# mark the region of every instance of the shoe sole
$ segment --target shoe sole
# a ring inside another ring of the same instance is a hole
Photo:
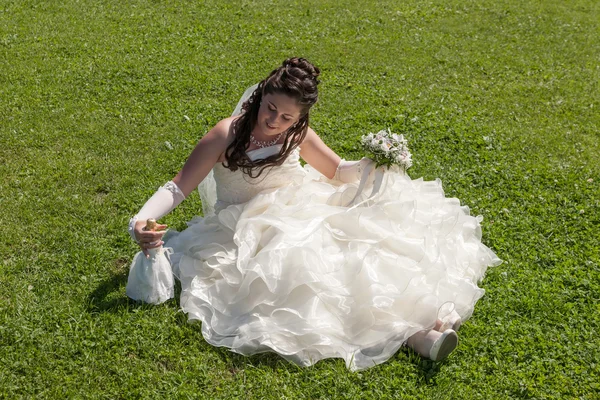
[[[448,328],[442,335],[442,336],[436,343],[432,349],[430,354],[430,358],[434,361],[439,361],[444,359],[457,347],[458,343],[458,336],[454,330]]]

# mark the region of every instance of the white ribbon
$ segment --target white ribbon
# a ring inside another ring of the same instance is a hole
[[[358,199],[362,193],[366,185],[370,175],[374,167],[373,163],[369,163],[364,169],[362,173],[360,182],[358,187],[357,192],[353,199],[348,203],[347,207],[355,208],[372,199],[380,190],[383,182],[384,172],[383,168],[377,168],[375,171],[375,178],[373,183],[373,187],[370,195],[364,200],[356,204],[354,204]]]

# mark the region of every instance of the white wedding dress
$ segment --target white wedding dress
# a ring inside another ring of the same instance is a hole
[[[214,214],[192,220],[187,229],[167,241],[165,247],[173,247],[172,261],[175,274],[181,282],[181,306],[191,320],[201,321],[203,337],[212,345],[225,346],[238,353],[248,355],[270,350],[297,364],[307,366],[325,358],[341,357],[351,369],[363,369],[388,360],[409,337],[420,330],[433,328],[436,320],[455,309],[464,321],[471,316],[476,302],[485,292],[476,285],[488,267],[500,264],[498,257],[481,242],[480,217],[472,217],[456,198],[445,198],[440,181],[414,180],[397,170],[385,173],[382,189],[371,199],[352,207],[346,206],[356,193],[358,184],[344,184],[329,180],[310,167],[301,167],[298,149],[279,167],[273,168],[255,180],[238,171],[233,172],[218,164],[213,168],[216,196]],[[280,145],[248,152],[252,159],[264,158],[280,150]]]

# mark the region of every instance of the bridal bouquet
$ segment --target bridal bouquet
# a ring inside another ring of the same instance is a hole
[[[384,166],[388,168],[393,165],[396,165],[403,169],[404,173],[412,164],[411,155],[407,145],[407,141],[403,135],[394,134],[388,129],[362,136],[361,142],[371,159],[375,162],[377,167]]]

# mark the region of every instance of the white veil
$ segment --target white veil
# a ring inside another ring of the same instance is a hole
[[[198,185],[198,190],[200,195],[204,217],[215,215],[215,205],[217,201],[216,182],[214,178],[213,171],[211,170],[204,180]],[[246,89],[234,110],[231,116],[235,116],[241,114],[243,104],[252,94],[259,84],[256,84]]]

